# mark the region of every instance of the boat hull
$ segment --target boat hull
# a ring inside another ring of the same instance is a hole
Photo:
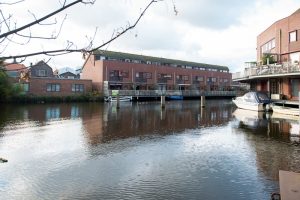
[[[120,96],[119,99],[120,102],[128,102],[132,101],[132,96]],[[117,97],[116,97],[108,96],[110,97],[106,97],[105,100],[107,102],[116,102],[117,101]]]
[[[243,109],[257,111],[265,111],[267,110],[264,105],[263,103],[252,103],[239,101],[234,99],[233,101],[238,108]]]
[[[300,113],[299,108],[294,108],[281,106],[273,105],[272,108],[274,113],[277,113],[286,115],[290,115],[299,116]]]

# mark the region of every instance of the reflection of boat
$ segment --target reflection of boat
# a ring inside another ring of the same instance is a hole
[[[119,100],[121,102],[122,101],[129,102],[127,101],[132,101],[132,96],[119,96]],[[117,101],[117,97],[115,96],[108,96],[107,98],[106,96],[104,100],[107,102],[116,102]]]
[[[266,122],[267,122],[268,114],[263,113],[265,112],[260,112],[249,110],[241,109],[237,108],[232,114],[238,121],[243,122],[243,124],[248,126],[249,127],[256,127],[265,126]]]
[[[271,101],[266,94],[259,92],[249,92],[244,95],[240,97],[237,97],[232,100],[238,108],[249,110],[260,111],[266,111],[270,110],[270,105]]]
[[[273,105],[272,108],[272,109],[274,113],[278,113],[286,115],[292,115],[296,116],[297,114],[299,117],[299,108],[288,107],[286,106]]]
[[[183,100],[183,96],[181,95],[172,95],[165,97],[169,100]]]
[[[240,121],[243,121],[251,119],[254,120],[263,119],[263,113],[261,112],[256,112],[256,111],[240,109],[239,108],[235,110],[232,114],[234,117]]]

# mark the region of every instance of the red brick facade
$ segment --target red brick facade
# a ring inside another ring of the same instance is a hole
[[[265,53],[269,53],[276,54],[278,62],[285,62],[291,60],[290,54],[294,53],[298,54],[298,62],[300,59],[300,8],[296,12],[289,16],[276,22],[260,34],[258,35],[257,40],[257,62],[261,62],[263,54],[263,49],[264,45],[269,46],[268,41],[269,42],[275,39],[275,43],[265,50]],[[296,41],[290,41],[290,33],[296,32]]]
[[[143,90],[158,89],[163,85],[166,90],[178,89],[179,85],[183,89],[198,89],[210,86],[213,87],[220,87],[225,88],[231,86],[231,74],[226,66],[215,69],[208,68],[210,67],[194,69],[190,66],[179,66],[173,67],[171,63],[167,65],[160,65],[153,63],[138,62],[112,59],[96,59],[96,55],[91,55],[86,61],[83,68],[81,77],[85,79],[92,79],[94,88],[102,92],[104,83],[106,80],[111,88],[114,84],[120,86],[120,89],[132,89],[133,86]],[[112,76],[114,72],[121,73],[113,78]],[[201,77],[201,80],[195,82],[195,77]],[[214,79],[212,83],[208,83],[210,79]],[[166,76],[163,79],[162,76]]]
[[[90,80],[82,80],[64,79],[42,78],[31,78],[29,82],[26,84],[29,84],[28,90],[26,93],[30,95],[45,96],[68,96],[79,95],[88,93],[92,91],[92,81]],[[56,88],[56,85],[60,85],[58,86]]]

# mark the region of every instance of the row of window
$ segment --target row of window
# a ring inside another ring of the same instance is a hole
[[[53,83],[48,83],[46,86],[46,91],[49,92],[60,92],[61,90],[61,84]],[[72,92],[84,92],[84,85],[82,84],[72,84],[72,89],[71,87]],[[23,88],[24,92],[29,92],[29,83],[25,83],[21,85],[23,85]]]
[[[275,48],[275,38],[266,43],[261,47],[261,52],[264,53],[268,53],[272,50],[271,49]]]
[[[160,66],[168,66],[181,68],[188,69],[192,69],[206,71],[217,71],[221,72],[228,73],[229,71],[225,69],[224,70],[222,69],[210,68],[197,66],[193,66],[183,65],[171,63],[164,63],[152,61],[153,62],[149,61],[136,60],[126,59],[120,59],[107,57],[99,55],[95,55],[95,60],[103,60],[118,61],[134,63],[139,64],[157,65]]]
[[[129,77],[129,73],[130,72],[126,71],[113,70],[109,73],[111,78],[118,77],[128,78]],[[152,79],[152,73],[150,72],[136,72],[135,77],[138,78],[148,79]],[[157,76],[158,79],[163,79],[172,80],[173,77],[172,74],[164,74],[158,73]],[[176,80],[182,80],[187,81],[189,80],[189,76],[187,75],[176,75]],[[194,80],[199,81],[204,81],[204,77],[202,76],[194,76]],[[228,79],[226,79],[227,81],[225,82],[228,82]]]
[[[276,44],[275,42],[275,38],[273,38],[273,39],[269,41],[263,45],[261,47],[261,52],[264,53],[268,53],[272,50],[271,49],[275,48]],[[289,33],[289,40],[290,44],[291,42],[295,42],[298,41],[297,34],[297,30],[294,31],[290,32]]]
[[[54,83],[51,83],[47,84],[47,86],[46,91],[49,92],[60,92],[61,90],[61,85],[59,84]],[[72,84],[72,92],[84,92],[84,85],[82,84]]]

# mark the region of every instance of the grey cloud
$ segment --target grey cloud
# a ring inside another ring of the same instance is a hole
[[[182,1],[176,0],[175,4],[179,13],[178,18],[187,22],[193,25],[199,26],[204,28],[215,29],[225,29],[230,26],[239,23],[239,17],[246,12],[248,12],[251,7],[254,7],[255,1],[227,0],[229,1],[219,0],[192,0]]]

